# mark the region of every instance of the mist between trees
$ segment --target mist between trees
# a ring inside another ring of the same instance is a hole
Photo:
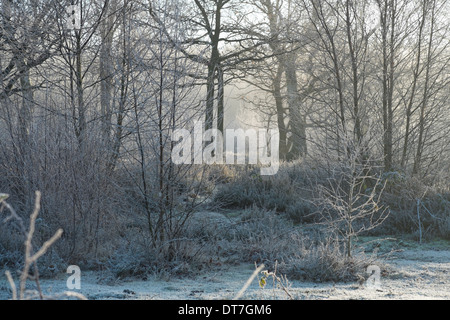
[[[373,0],[369,1],[271,0],[191,0],[7,1],[0,1],[0,192],[11,195],[8,201],[23,218],[33,210],[35,190],[42,193],[40,218],[36,222],[35,242],[42,243],[61,227],[65,232],[41,262],[116,268],[118,261],[135,261],[130,274],[145,267],[174,269],[174,261],[207,261],[204,240],[192,225],[199,211],[212,211],[222,207],[246,208],[255,206],[300,224],[328,221],[351,257],[352,238],[381,224],[385,233],[415,233],[419,226],[425,235],[449,237],[450,107],[450,2],[445,0]],[[242,125],[259,130],[276,129],[280,169],[275,176],[261,177],[253,165],[176,164],[171,157],[178,141],[172,141],[172,133],[179,128],[193,128],[195,122],[202,121],[206,130],[215,129],[223,133],[236,117],[227,103],[236,84],[245,84],[243,105],[255,118],[240,119]],[[20,237],[10,223],[0,225],[0,265],[14,264],[22,248]],[[80,7],[80,28],[67,29],[68,9],[71,4]],[[417,222],[417,203],[422,203],[433,215],[424,214]],[[265,259],[280,258],[273,252],[266,254]],[[358,220],[377,222],[368,227]]]
[[[279,132],[271,128],[267,133],[265,129],[260,129],[258,133],[253,129],[244,130],[242,129],[227,129],[225,137],[221,131],[213,129],[203,132],[203,122],[197,122],[194,124],[193,135],[186,129],[175,129],[172,134],[173,141],[181,140],[172,150],[171,160],[176,164],[198,164],[221,165],[225,163],[229,165],[258,165],[265,166],[260,169],[260,175],[273,175],[277,174],[279,167]],[[204,142],[208,143],[203,151]]]

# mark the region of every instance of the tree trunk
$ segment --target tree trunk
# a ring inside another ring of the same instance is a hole
[[[224,131],[224,93],[225,95],[224,88],[224,76],[223,71],[219,66],[218,71],[218,93],[217,122],[217,127],[219,131],[223,133]]]
[[[433,49],[432,51],[434,31],[435,17],[435,6],[433,5],[432,11],[430,31],[430,36],[428,46],[428,50],[426,72],[424,88],[423,97],[420,110],[419,127],[419,135],[416,153],[415,157],[413,170],[413,174],[418,174],[420,171],[422,163],[422,156],[424,149],[425,143],[424,139],[425,131],[425,124],[426,118],[425,111],[428,105],[429,96],[429,92],[430,72],[432,61],[432,57]]]
[[[287,89],[287,96],[289,115],[288,131],[291,133],[291,137],[288,138],[290,147],[288,151],[287,160],[290,161],[303,157],[307,154],[306,131],[306,127],[303,116],[300,109],[300,97],[298,89],[298,83],[295,65],[295,55],[293,54],[286,59],[284,68],[286,77]]]
[[[419,28],[418,40],[417,51],[417,57],[416,64],[413,71],[413,79],[411,93],[409,101],[406,112],[406,122],[405,133],[402,152],[401,165],[402,169],[406,166],[409,140],[411,132],[411,120],[413,113],[412,109],[414,100],[416,93],[417,84],[419,76],[419,70],[421,62],[422,45],[423,35],[423,31],[426,19],[426,5],[424,2],[422,13],[422,17]]]
[[[276,76],[273,81],[273,94],[275,101],[277,116],[277,120],[278,128],[280,136],[279,145],[279,153],[280,159],[286,160],[287,156],[287,133],[285,121],[286,115],[285,109],[283,105],[283,102],[281,90],[281,80],[283,72],[283,67],[281,63],[279,63],[277,72]]]
[[[83,78],[82,67],[81,39],[81,31],[75,31],[76,35],[76,46],[75,69],[75,81],[77,96],[77,103],[75,107],[74,113],[75,119],[75,132],[81,149],[84,145],[86,132],[87,121],[86,123],[86,114],[84,98]]]
[[[130,39],[129,27],[127,29],[127,18],[126,11],[128,7],[128,1],[125,2],[122,8],[122,37],[122,58],[121,65],[120,88],[120,97],[119,97],[117,114],[116,127],[111,148],[111,154],[108,168],[111,172],[115,169],[120,152],[123,135],[123,124],[125,117],[125,105],[128,94],[130,67],[129,56],[130,44],[126,41]],[[111,121],[112,112],[109,118],[110,123]]]
[[[352,74],[351,79],[353,90],[353,107],[354,129],[354,136],[358,145],[362,144],[363,136],[361,126],[360,110],[359,101],[359,80],[358,69],[357,52],[360,50],[355,50],[353,42],[352,32],[351,27],[352,27],[352,23],[350,11],[350,1],[348,0],[346,2],[346,15],[347,39],[348,43],[352,69]]]
[[[214,111],[215,89],[215,66],[211,61],[208,67],[207,90],[206,106],[205,117],[205,130],[209,130],[214,128]]]
[[[31,87],[30,76],[28,71],[23,63],[23,72],[20,78],[20,82],[22,95],[22,104],[19,110],[18,118],[19,122],[19,127],[20,143],[25,147],[23,148],[28,148],[29,138],[31,127],[32,119],[32,115],[34,107],[34,98],[33,91]],[[27,150],[23,150],[23,152],[27,152]]]
[[[114,3],[112,8],[106,8],[106,17],[101,22],[100,26],[101,42],[99,58],[100,91],[100,99],[102,123],[102,135],[109,153],[110,150],[111,136],[111,131],[112,109],[111,105],[112,99],[113,81],[113,65],[112,56],[113,34],[114,21],[111,12],[115,10]]]
[[[381,23],[382,43],[383,74],[382,79],[382,102],[383,124],[383,140],[384,170],[387,171],[391,171],[393,158],[393,129],[392,125],[393,119],[393,109],[392,111],[393,101],[394,73],[395,45],[394,45],[396,14],[396,10],[394,6],[394,1],[390,0],[389,5],[386,0],[383,4],[379,3],[380,15]],[[388,18],[392,18],[388,26]],[[388,33],[390,30],[390,38],[388,41]]]

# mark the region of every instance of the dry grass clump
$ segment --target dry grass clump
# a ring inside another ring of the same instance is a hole
[[[365,275],[368,266],[380,263],[378,256],[372,255],[369,256],[361,252],[350,257],[346,255],[342,245],[330,238],[323,242],[317,242],[313,244],[306,244],[294,255],[287,261],[279,267],[280,271],[286,274],[289,279],[319,282],[351,282],[361,280]]]
[[[427,183],[421,180],[416,177],[412,177],[399,172],[384,173],[383,178],[386,182],[386,189],[381,199],[384,204],[389,207],[392,213],[385,222],[378,230],[378,234],[413,234],[419,241],[419,235],[421,232],[424,239],[432,239],[436,237],[446,239],[450,239],[450,195],[448,188],[440,187],[432,181]]]
[[[273,176],[260,176],[258,168],[247,168],[234,175],[234,179],[225,184],[221,185],[217,193],[214,198],[215,203],[219,204],[226,208],[239,209],[243,209],[256,206],[262,209],[273,210],[283,214],[295,223],[305,223],[314,221],[313,214],[316,210],[314,203],[307,199],[312,199],[309,179],[312,175],[312,169],[300,161],[292,163],[282,163],[277,174]]]

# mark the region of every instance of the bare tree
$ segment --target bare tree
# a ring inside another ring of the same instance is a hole
[[[35,98],[35,92],[44,86],[44,82],[41,78],[33,81],[34,74],[38,68],[56,54],[60,39],[55,31],[59,12],[55,1],[29,1],[15,2],[6,0],[1,2],[0,23],[0,92],[1,120],[3,128],[7,128],[9,140],[4,140],[13,155],[5,165],[12,171],[5,170],[5,175],[12,179],[9,182],[11,187],[16,190],[22,204],[29,208],[33,205],[29,202],[35,181],[30,179],[32,165],[31,150],[32,144],[31,137],[33,121],[37,104]]]
[[[307,97],[315,88],[315,77],[309,77],[306,85],[300,84],[299,77],[300,65],[304,62],[298,57],[302,55],[300,49],[306,44],[300,27],[304,20],[292,1],[285,2],[281,1],[260,0],[256,1],[250,1],[250,5],[258,10],[264,17],[256,26],[252,26],[242,31],[266,43],[259,54],[261,61],[250,60],[246,65],[240,67],[246,76],[243,80],[262,91],[272,94],[276,111],[266,111],[270,115],[276,115],[276,120],[280,134],[280,155],[282,159],[294,160],[307,155],[307,145],[306,130],[309,126],[307,122],[308,111],[304,104]],[[309,76],[303,73],[302,81]]]
[[[353,240],[360,234],[371,230],[381,225],[388,216],[389,212],[388,208],[383,207],[380,200],[384,190],[386,182],[382,180],[380,175],[368,174],[375,171],[368,162],[361,164],[361,153],[364,149],[357,145],[350,143],[347,149],[352,151],[347,158],[332,169],[332,174],[327,180],[327,184],[318,186],[318,205],[322,208],[321,215],[323,219],[323,223],[329,227],[331,231],[344,241],[346,254],[349,259],[352,255],[353,245]]]
[[[69,75],[69,84],[68,93],[70,98],[71,116],[74,132],[82,149],[87,136],[89,117],[89,110],[88,106],[93,104],[86,100],[86,89],[92,86],[88,82],[88,77],[100,52],[104,59],[109,47],[107,36],[113,30],[107,30],[103,31],[105,38],[100,49],[88,47],[93,43],[93,38],[102,24],[104,29],[112,28],[110,19],[112,17],[107,17],[108,22],[103,22],[107,13],[109,5],[109,0],[104,0],[99,8],[89,1],[80,1],[79,5],[80,11],[80,29],[68,29],[63,18],[61,21],[60,31],[63,43],[60,49],[60,56],[64,59]],[[107,108],[106,104],[109,88],[106,83],[109,81],[108,75],[104,75],[105,71],[103,67],[100,72],[107,78],[101,79],[102,108]]]
[[[174,0],[169,7],[166,3],[153,3],[151,15],[153,24],[142,24],[149,28],[150,35],[134,35],[135,44],[132,55],[129,94],[131,98],[131,111],[127,126],[132,132],[123,143],[124,153],[131,161],[119,165],[129,173],[143,207],[135,209],[144,214],[146,221],[145,229],[149,237],[149,250],[158,250],[169,260],[175,259],[180,245],[180,238],[186,224],[194,211],[203,201],[200,196],[205,180],[204,168],[191,165],[175,165],[172,156],[176,141],[172,141],[172,134],[177,129],[186,129],[193,126],[194,121],[200,119],[203,104],[199,100],[199,88],[192,76],[199,72],[199,66],[177,49],[184,40],[185,30],[180,17],[183,10],[182,4]],[[188,197],[189,193],[196,196]]]

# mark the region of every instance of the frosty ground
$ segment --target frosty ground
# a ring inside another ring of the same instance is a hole
[[[297,281],[289,281],[286,288],[290,296],[295,299],[383,299],[405,300],[412,299],[450,299],[450,250],[446,241],[445,243],[408,246],[392,255],[389,260],[384,262],[388,266],[389,272],[381,274],[380,289],[367,288],[364,281],[345,283],[320,283]],[[81,283],[81,290],[77,291],[92,300],[205,300],[233,299],[241,289],[255,270],[255,265],[242,264],[232,266],[223,266],[215,270],[196,277],[174,278],[165,279],[155,276],[144,281],[135,279],[121,280],[111,280],[106,272],[90,271],[82,272]],[[284,290],[274,287],[270,279],[264,289],[259,286],[257,277],[242,296],[243,299],[266,300],[290,298]],[[58,274],[52,279],[41,279],[41,283],[44,293],[50,296],[67,291],[66,282],[69,275],[65,274]],[[0,280],[0,299],[11,299],[11,292],[3,271]],[[29,290],[35,289],[34,284],[30,281]]]

